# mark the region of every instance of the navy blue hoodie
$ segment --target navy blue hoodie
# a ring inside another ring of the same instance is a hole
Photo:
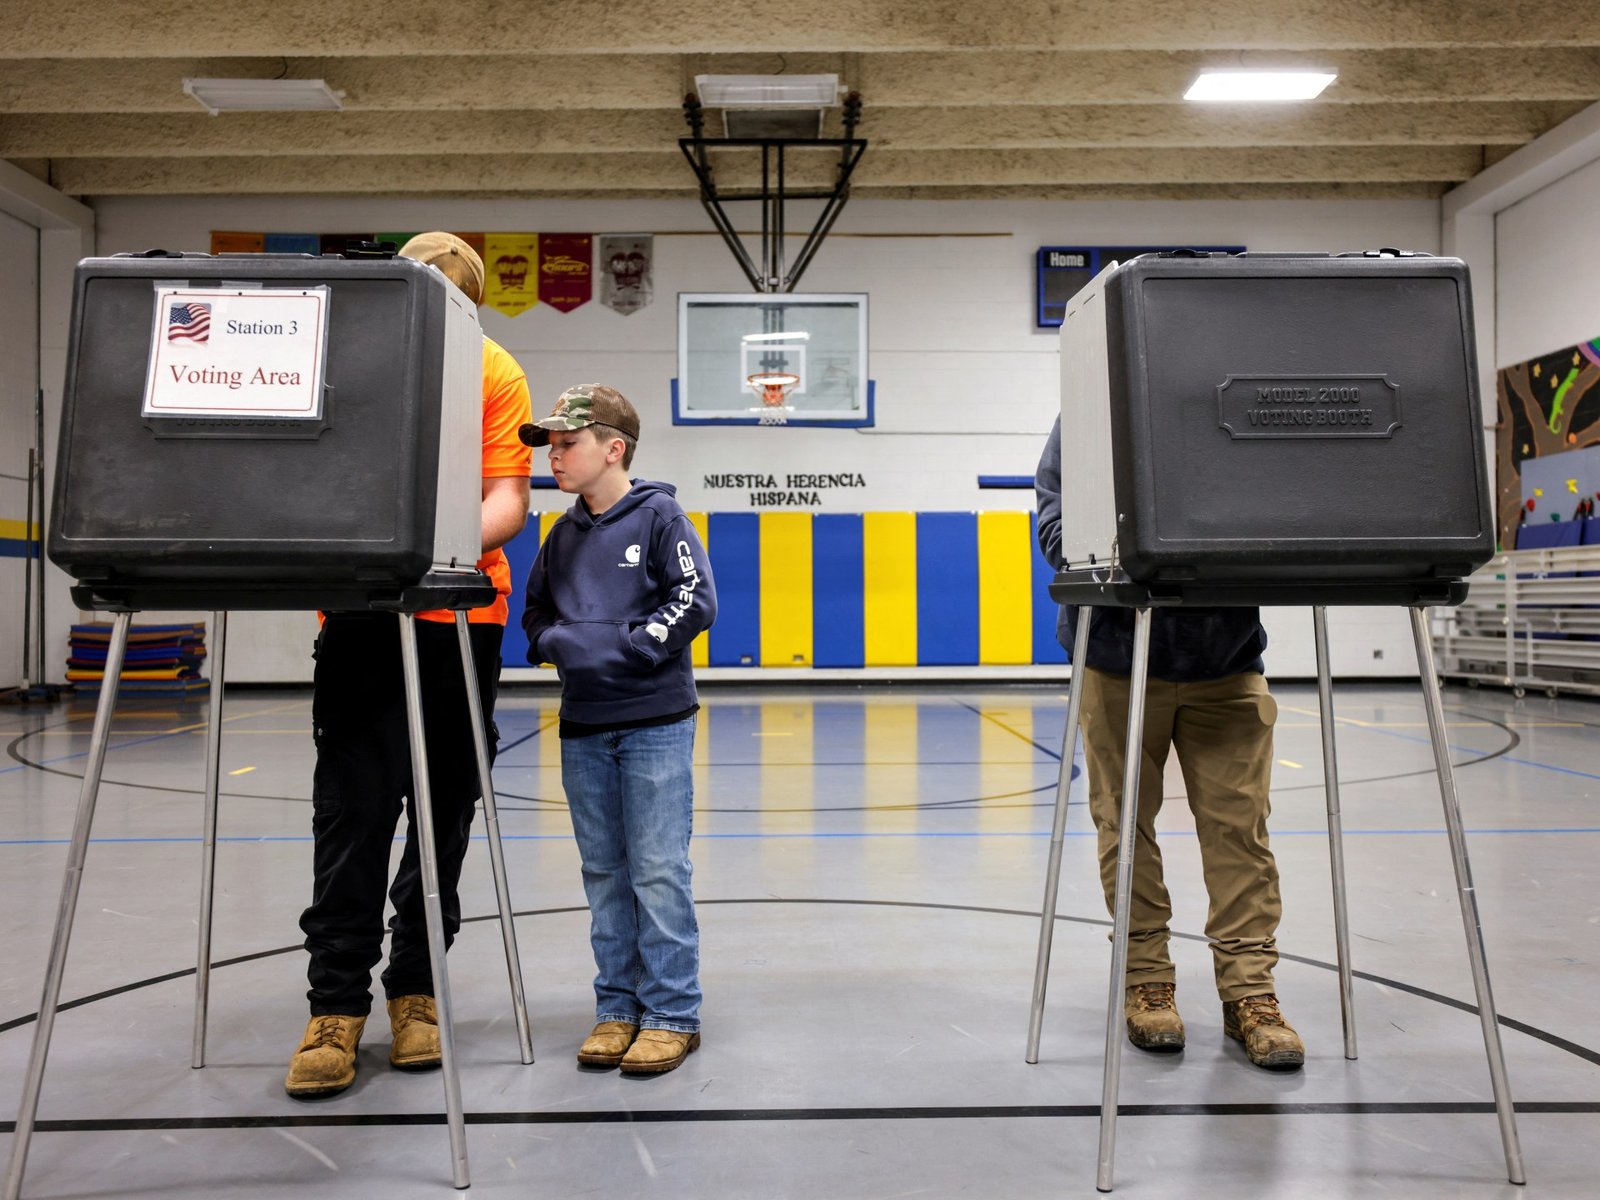
[[[527,581],[522,623],[529,642],[529,662],[553,662],[563,684],[560,714],[564,720],[597,726],[683,713],[698,703],[689,648],[693,638],[714,622],[717,601],[706,552],[669,484],[634,479],[629,492],[597,518],[581,497],[553,526],[541,546]]]

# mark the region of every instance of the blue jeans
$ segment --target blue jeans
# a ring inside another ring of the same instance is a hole
[[[581,859],[584,886],[591,914],[591,942],[598,971],[595,979],[596,1021],[621,1021],[647,1028],[698,1032],[701,995],[698,979],[699,938],[691,888],[690,842],[693,798],[692,755],[696,722],[692,716],[676,723],[561,739],[563,780]]]

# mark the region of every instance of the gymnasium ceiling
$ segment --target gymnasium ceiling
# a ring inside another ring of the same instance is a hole
[[[694,196],[694,180],[675,142],[687,132],[680,105],[696,73],[837,73],[865,102],[859,135],[869,140],[852,195],[900,198],[1346,198],[1438,196],[1600,98],[1600,22],[1594,1],[1294,0],[812,0],[791,4],[735,0],[169,0],[0,0],[0,155],[73,196],[249,193],[544,197]],[[342,113],[207,113],[182,91],[183,77],[322,78],[345,95]],[[1294,105],[1189,105],[1180,98],[1200,67],[1330,67],[1340,77],[1319,99]],[[750,156],[718,167],[724,187],[749,178]],[[813,151],[807,171],[821,180],[832,167]]]

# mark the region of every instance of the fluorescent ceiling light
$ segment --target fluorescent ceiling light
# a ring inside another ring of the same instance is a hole
[[[763,108],[786,107],[827,107],[838,103],[839,79],[837,74],[814,74],[810,75],[696,75],[695,82],[701,104],[707,107],[750,107]]]
[[[341,111],[343,92],[335,92],[321,79],[243,79],[183,78],[183,89],[213,116],[223,111]]]
[[[1218,70],[1201,72],[1184,96],[1186,100],[1203,102],[1230,101],[1279,101],[1302,100],[1316,97],[1337,77],[1335,73],[1314,71]]]
[[[791,332],[778,332],[742,335],[741,342],[770,342],[790,340],[803,340],[808,341],[810,336],[809,332],[795,331]]]

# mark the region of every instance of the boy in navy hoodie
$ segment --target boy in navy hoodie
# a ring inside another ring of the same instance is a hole
[[[636,411],[620,393],[601,384],[569,387],[550,416],[519,431],[527,445],[548,447],[552,473],[561,490],[580,497],[545,537],[529,577],[523,619],[531,663],[552,662],[563,681],[560,720],[563,782],[580,851],[596,965],[596,1025],[577,1053],[578,1062],[644,1076],[673,1070],[700,1042],[697,923],[691,894],[692,754],[698,706],[689,644],[716,616],[715,592],[705,550],[668,484],[628,478],[640,428]]]

